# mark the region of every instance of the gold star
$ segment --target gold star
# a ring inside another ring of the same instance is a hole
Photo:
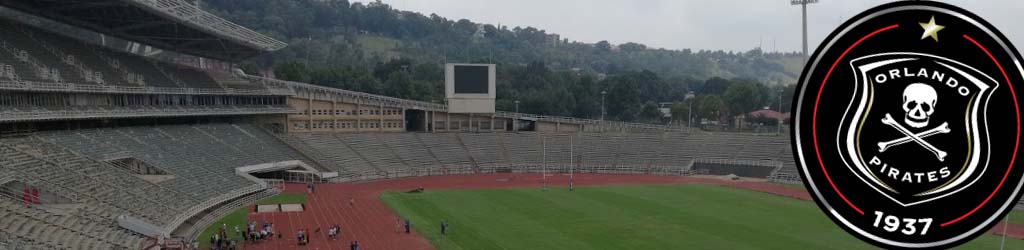
[[[934,16],[932,16],[929,23],[919,23],[924,30],[924,32],[921,37],[922,40],[928,37],[930,37],[938,42],[937,32],[945,28],[946,26],[936,25]]]

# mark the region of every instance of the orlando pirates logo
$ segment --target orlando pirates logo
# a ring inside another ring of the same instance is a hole
[[[850,61],[854,79],[854,96],[840,123],[841,127],[836,140],[843,153],[845,165],[868,185],[894,202],[904,206],[920,204],[958,191],[977,180],[986,170],[989,143],[987,129],[980,121],[984,121],[990,92],[999,85],[993,78],[965,64],[936,55],[908,52],[888,52],[863,56]]]
[[[836,224],[865,241],[885,248],[948,248],[964,243],[983,233],[1006,214],[1021,197],[1021,188],[1024,183],[1024,167],[1016,162],[1021,138],[1020,104],[1016,93],[1024,84],[1024,74],[1017,51],[997,30],[976,15],[947,4],[923,1],[900,1],[873,8],[844,23],[823,42],[805,66],[794,100],[793,147],[802,177],[816,202]]]

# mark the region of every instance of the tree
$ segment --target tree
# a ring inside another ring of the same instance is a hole
[[[601,51],[605,51],[606,52],[611,50],[611,44],[607,41],[605,39],[594,44],[595,48],[596,48]]]
[[[411,68],[414,63],[411,59],[407,58],[400,58],[391,60],[385,63],[378,63],[376,67],[374,67],[374,76],[381,80],[386,80],[391,73],[398,71],[407,71]]]
[[[619,48],[624,52],[639,52],[644,50],[647,48],[646,45],[641,44],[632,42],[629,42],[619,45]]]
[[[647,102],[642,108],[640,113],[640,117],[643,121],[654,122],[658,121],[664,116],[658,108],[658,105],[653,102]]]
[[[688,102],[678,101],[674,102],[670,108],[670,112],[674,121],[679,122],[690,122],[687,120],[691,114],[690,112],[690,106]]]
[[[610,117],[615,117],[622,121],[631,121],[635,119],[641,105],[640,100],[641,100],[638,79],[631,75],[623,75],[607,78],[602,85],[610,86],[610,91],[607,91],[606,106],[606,111]]]
[[[747,82],[733,83],[725,92],[724,96],[724,100],[728,105],[730,111],[732,111],[731,115],[736,115],[751,112],[760,109],[763,104],[763,96],[766,91],[762,89],[761,84]]]
[[[727,109],[725,104],[720,96],[716,95],[708,95],[699,97],[695,103],[699,104],[697,110],[700,117],[709,119],[714,120],[718,120],[723,114],[727,114]]]
[[[516,99],[521,100],[520,112],[596,118],[600,116],[601,90],[607,91],[606,105],[609,119],[632,120],[642,116],[649,102],[686,101],[686,96],[691,90],[699,96],[715,95],[723,99],[731,85],[748,81],[759,86],[761,105],[772,103],[775,108],[778,95],[754,81],[778,83],[794,83],[800,72],[788,71],[803,57],[798,53],[768,53],[758,50],[747,52],[655,49],[639,43],[629,42],[618,45],[622,53],[610,53],[615,46],[607,41],[594,43],[570,42],[556,46],[546,46],[547,32],[538,27],[508,27],[399,10],[381,1],[364,1],[264,0],[260,1],[206,0],[200,2],[205,10],[290,44],[284,48],[241,63],[246,72],[255,73],[272,69],[279,78],[356,91],[427,101],[437,101],[443,98],[443,62],[448,61],[497,63],[498,109],[512,110]],[[792,94],[791,87],[784,94],[784,109],[788,109]],[[699,103],[694,99],[694,116],[698,115]],[[750,106],[730,108],[740,113]],[[731,109],[727,106],[715,108],[721,112]]]
[[[406,71],[396,71],[388,75],[383,87],[384,87],[384,94],[390,96],[401,98],[412,98],[422,96],[416,91],[420,91],[414,84],[410,74]]]
[[[304,64],[296,62],[286,62],[277,65],[274,70],[274,73],[277,78],[290,81],[303,82],[309,82],[310,79],[308,70]]]
[[[719,95],[724,94],[727,89],[732,85],[732,81],[724,78],[718,77],[713,77],[706,80],[700,87],[701,87],[698,93],[703,94],[712,94]]]

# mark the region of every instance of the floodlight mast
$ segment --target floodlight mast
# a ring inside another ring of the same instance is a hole
[[[802,5],[802,23],[803,47],[802,45],[803,51],[804,63],[806,64],[809,59],[808,48],[807,23],[807,4],[813,4],[818,2],[818,0],[791,0],[791,5]]]

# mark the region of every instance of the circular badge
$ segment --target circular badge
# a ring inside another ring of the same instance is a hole
[[[1021,140],[1021,108],[1018,97],[1024,85],[1020,56],[1005,37],[978,16],[957,7],[942,3],[922,1],[898,1],[873,8],[847,21],[825,39],[804,67],[795,98],[792,142],[802,178],[817,204],[837,225],[861,239],[884,248],[948,248],[964,243],[985,232],[1011,210],[1021,197],[1024,171],[1017,158]]]

